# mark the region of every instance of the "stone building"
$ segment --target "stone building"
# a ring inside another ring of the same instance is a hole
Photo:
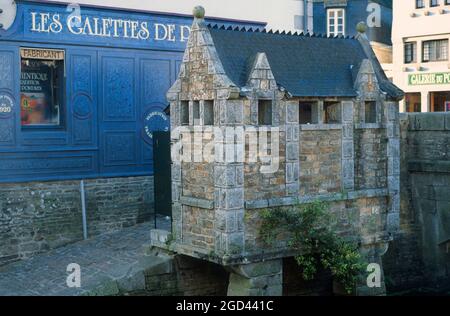
[[[404,93],[388,81],[360,24],[358,36],[329,38],[318,36],[266,32],[227,28],[204,23],[204,9],[197,9],[178,78],[167,94],[171,108],[172,172],[172,199],[173,203],[172,236],[162,230],[152,230],[152,242],[156,246],[223,265],[230,271],[228,294],[249,295],[281,295],[283,259],[293,255],[286,246],[268,248],[259,237],[260,211],[323,199],[330,202],[329,210],[337,216],[340,234],[359,241],[361,249],[371,263],[381,263],[392,233],[399,227],[399,132],[398,101]],[[358,294],[379,294],[384,292],[384,283],[381,288],[373,289],[363,286],[356,289]],[[254,151],[266,130],[270,142],[259,148],[256,159]]]

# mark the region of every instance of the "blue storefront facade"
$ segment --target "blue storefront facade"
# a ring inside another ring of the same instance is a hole
[[[58,3],[30,1],[16,1],[17,7],[14,23],[6,29],[0,28],[0,265],[29,257],[84,238],[117,230],[151,220],[154,212],[153,155],[153,131],[169,130],[169,116],[163,111],[167,108],[166,92],[175,81],[189,34],[192,17],[173,14],[127,11],[108,8],[66,5]],[[235,27],[262,28],[265,23],[210,19],[209,22]]]
[[[169,120],[163,110],[167,107],[165,93],[175,80],[189,33],[191,17],[176,15],[125,11],[91,7],[80,8],[18,0],[16,21],[7,31],[0,30],[0,93],[3,109],[0,114],[0,182],[43,180],[53,180],[104,177],[151,175],[153,171],[152,156],[152,130],[168,130]],[[239,22],[241,26],[263,27],[262,24]],[[236,21],[217,21],[226,24],[236,24]]]

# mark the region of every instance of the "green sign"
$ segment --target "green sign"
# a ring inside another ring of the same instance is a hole
[[[439,73],[417,74],[413,74],[409,75],[408,80],[408,84],[411,85],[427,85],[446,84],[450,84],[450,72],[448,73]]]

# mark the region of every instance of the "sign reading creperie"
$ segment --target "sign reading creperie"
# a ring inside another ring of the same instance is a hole
[[[21,51],[21,57],[24,58],[32,59],[51,60],[64,60],[64,51],[62,50],[39,49],[32,48],[22,48]]]
[[[450,84],[450,72],[446,73],[439,73],[417,74],[412,74],[408,76],[408,84],[411,85],[429,85],[446,84]]]

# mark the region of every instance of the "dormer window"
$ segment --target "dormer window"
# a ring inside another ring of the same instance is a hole
[[[345,36],[345,9],[340,8],[338,9],[328,9],[327,12],[327,34],[329,37],[344,36]]]
[[[189,125],[189,101],[181,101],[180,106],[180,124],[183,125]]]
[[[193,125],[200,125],[200,102],[198,101],[193,101]]]
[[[203,112],[203,125],[208,126],[214,125],[214,106],[213,108],[214,102],[211,100],[206,100],[204,101]]]
[[[261,125],[272,125],[272,101],[270,100],[259,100],[258,103],[258,124]]]
[[[377,123],[377,119],[376,102],[374,101],[366,101],[365,104],[365,123],[369,123],[369,124],[373,123]]]
[[[323,116],[325,125],[326,124],[340,124],[341,122],[341,103],[339,102],[324,102],[323,113],[324,111],[324,116]]]

